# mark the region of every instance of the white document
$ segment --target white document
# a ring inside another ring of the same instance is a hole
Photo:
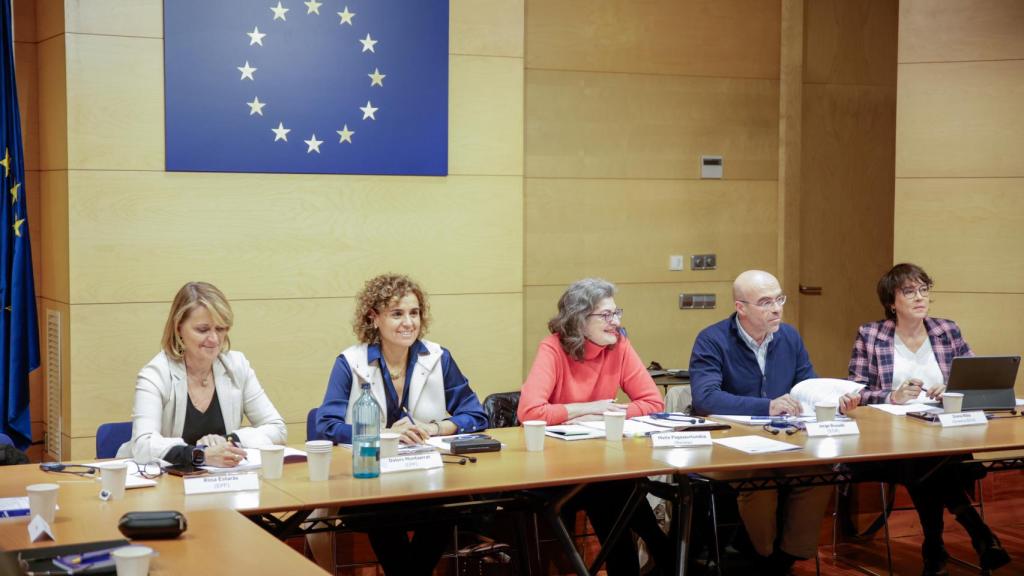
[[[98,468],[104,464],[124,462],[127,464],[127,472],[125,486],[126,489],[130,489],[156,486],[157,480],[143,477],[139,473],[139,465],[136,465],[132,459],[128,458],[127,459],[111,460],[100,462],[94,462],[85,464],[85,466],[90,466]],[[97,475],[96,480],[101,481],[101,471]]]
[[[623,434],[627,437],[645,436],[657,432],[665,431],[666,428],[649,424],[644,422],[632,419],[625,419],[623,426]],[[605,422],[603,421],[591,421],[581,422],[580,425],[600,431],[604,437],[605,427]]]
[[[796,450],[800,449],[800,446],[754,435],[740,436],[713,440],[714,443],[745,452],[749,454],[756,454]]]
[[[564,424],[562,425],[547,426],[545,432],[547,436],[569,441],[596,438],[604,438],[605,436],[603,429],[599,430],[578,424]]]
[[[246,456],[237,466],[231,467],[218,467],[210,465],[201,466],[201,468],[215,474],[219,473],[240,472],[255,470],[261,468],[262,464],[261,452],[259,448],[245,448]],[[284,454],[284,462],[289,463],[297,461],[306,461],[306,452],[289,447],[285,447]]]
[[[21,497],[12,497],[0,498],[0,519],[9,518],[26,517],[30,514],[29,499],[26,495]]]
[[[883,403],[881,404],[870,404],[867,406],[895,415],[905,415],[909,412],[927,411],[933,407],[920,403],[902,404],[895,404]]]

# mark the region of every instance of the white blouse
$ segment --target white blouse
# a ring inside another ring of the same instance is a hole
[[[928,389],[934,386],[940,386],[945,384],[944,378],[933,351],[930,339],[926,338],[923,343],[916,352],[910,351],[897,334],[895,337],[893,377],[892,381],[894,390],[907,380],[913,378],[921,380],[924,384],[924,389]]]

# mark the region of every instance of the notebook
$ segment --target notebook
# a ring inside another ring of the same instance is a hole
[[[1016,408],[1014,386],[1021,358],[1020,356],[975,356],[973,357],[957,357],[953,359],[947,388],[947,392],[956,392],[964,394],[962,410],[1012,410]]]

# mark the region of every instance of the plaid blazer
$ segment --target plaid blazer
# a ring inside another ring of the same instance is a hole
[[[849,365],[849,379],[866,386],[860,393],[862,404],[879,403],[888,403],[892,385],[894,359],[895,321],[885,320],[861,325],[851,353]],[[949,371],[953,358],[959,356],[974,356],[973,352],[964,340],[956,323],[945,319],[926,317],[924,323],[936,360],[943,375],[944,381],[948,381]]]

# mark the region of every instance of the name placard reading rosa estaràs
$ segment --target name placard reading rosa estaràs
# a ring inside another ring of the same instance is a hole
[[[417,470],[423,470],[442,467],[443,464],[440,453],[436,452],[421,453],[385,458],[380,460],[380,469],[381,473],[390,473]]]
[[[651,434],[652,447],[657,448],[677,448],[703,446],[708,446],[712,445],[710,432],[704,431],[684,432],[664,432]]]
[[[188,495],[227,492],[251,490],[259,490],[258,474],[253,471],[239,474],[217,474],[189,477],[184,479],[185,494]]]
[[[944,413],[939,415],[939,420],[942,427],[954,427],[978,425],[987,425],[988,421],[983,411],[967,411],[969,412]]]
[[[824,437],[854,435],[859,435],[859,429],[856,421],[825,421],[827,422],[809,423],[805,425],[809,437]]]

